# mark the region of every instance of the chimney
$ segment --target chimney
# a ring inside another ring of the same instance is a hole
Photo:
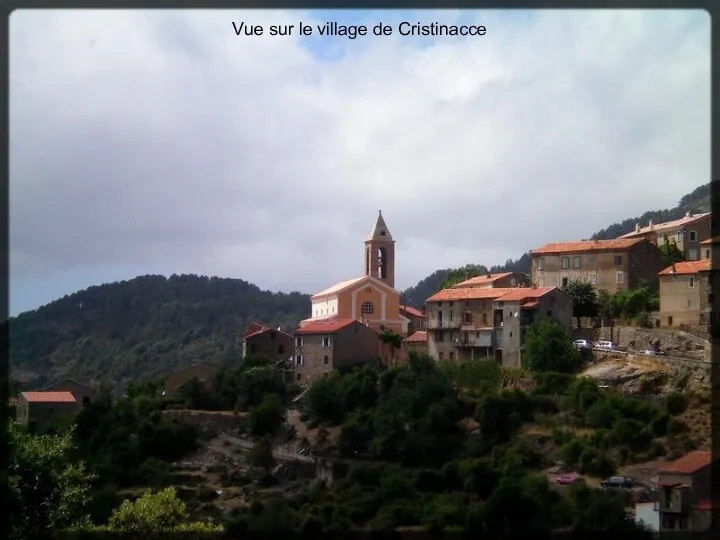
[[[489,272],[486,273],[486,278],[488,278],[488,279],[492,277],[492,274]]]
[[[641,228],[639,223],[636,223],[635,226],[635,232],[640,232],[640,228]]]
[[[648,226],[650,230],[653,230],[654,226],[653,227],[653,222],[651,219]]]
[[[685,215],[686,218],[690,218],[692,216],[690,212],[691,211],[687,211]]]

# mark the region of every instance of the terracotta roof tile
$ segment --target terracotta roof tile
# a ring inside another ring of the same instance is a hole
[[[275,328],[270,327],[256,322],[251,323],[251,324],[243,335],[244,340],[264,333],[269,331],[273,331],[290,336],[281,329]]]
[[[537,255],[570,253],[599,252],[625,250],[636,244],[644,241],[644,238],[619,238],[621,239],[601,240],[590,240],[567,242],[558,242],[545,244],[539,248],[532,250],[531,255]]]
[[[58,392],[34,391],[29,392],[22,392],[22,396],[30,403],[75,403],[76,400],[72,393],[68,391]]]
[[[538,298],[546,294],[556,287],[514,287],[512,288],[450,288],[440,291],[426,300],[426,302],[452,301],[473,300],[483,299],[499,301],[521,301],[525,299]]]
[[[452,287],[454,288],[458,288],[478,286],[488,285],[512,274],[512,272],[503,272],[505,273],[488,274],[471,278],[457,284]]]
[[[678,459],[667,464],[665,467],[661,468],[659,472],[665,473],[692,474],[711,464],[712,460],[712,453],[708,451],[693,451]]]
[[[405,306],[401,305],[400,308],[401,311],[404,311],[413,316],[418,317],[425,317],[425,313],[422,311],[417,309],[410,306]]]
[[[653,224],[651,229],[649,225],[621,236],[619,238],[631,238],[644,235],[650,233],[678,228],[690,224],[711,214],[709,213],[704,213],[696,214],[667,222]]]
[[[306,325],[296,329],[294,332],[295,335],[314,334],[330,334],[338,331],[358,321],[351,319],[329,319],[327,320],[322,320],[311,322]]]
[[[711,271],[712,261],[711,259],[701,259],[703,260],[678,262],[662,270],[658,275],[689,275],[704,271]]]
[[[700,245],[710,245],[719,244],[720,242],[720,235],[700,242]]]
[[[420,343],[427,342],[428,338],[427,337],[427,331],[416,331],[411,335],[404,339],[403,342],[410,343]]]

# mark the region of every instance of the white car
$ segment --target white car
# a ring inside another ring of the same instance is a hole
[[[579,339],[574,341],[573,344],[574,347],[579,350],[588,350],[593,348],[593,343],[588,340],[583,339]]]
[[[612,350],[616,350],[618,347],[616,343],[609,341],[600,341],[595,344],[596,349]]]

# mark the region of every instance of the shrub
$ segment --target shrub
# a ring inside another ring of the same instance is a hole
[[[676,416],[682,414],[686,409],[688,404],[686,396],[677,392],[674,392],[667,395],[665,401],[665,407],[668,412],[669,413]]]

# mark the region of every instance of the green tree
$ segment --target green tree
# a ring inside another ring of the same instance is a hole
[[[51,533],[79,524],[85,520],[85,506],[89,500],[90,481],[94,478],[83,463],[72,459],[73,444],[72,431],[57,435],[32,435],[25,432],[22,428],[11,422],[8,427],[9,443],[8,481],[9,501],[9,530],[11,538],[49,537]]]
[[[685,261],[684,254],[678,247],[676,242],[670,242],[672,243],[666,241],[658,246],[662,256],[663,266],[667,267],[675,263]]]
[[[577,280],[572,280],[562,290],[573,300],[573,314],[576,318],[578,328],[581,328],[581,317],[596,317],[598,313],[598,307],[596,290],[592,283]]]
[[[253,435],[257,435],[274,434],[283,422],[285,417],[285,411],[282,399],[278,394],[266,394],[261,403],[256,406],[251,408],[249,412],[249,427]]]
[[[262,469],[268,473],[275,463],[272,451],[272,443],[269,436],[264,436],[256,440],[248,455],[248,460],[251,465]]]
[[[533,371],[551,371],[565,373],[573,372],[578,368],[581,362],[579,352],[572,346],[572,339],[566,329],[558,322],[549,318],[543,318],[530,326],[527,331],[525,343],[524,364]]]

